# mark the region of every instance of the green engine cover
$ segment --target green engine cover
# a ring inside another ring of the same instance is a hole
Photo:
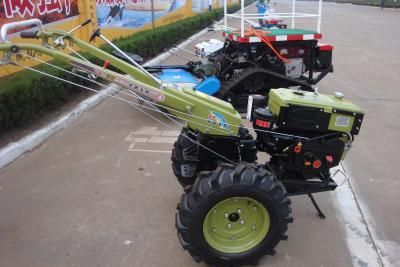
[[[279,127],[303,130],[326,131],[346,132],[354,134],[358,134],[360,129],[364,114],[360,107],[349,100],[339,95],[330,95],[319,93],[307,92],[282,88],[278,89],[271,89],[269,95],[268,106],[270,110],[277,118],[277,123]]]

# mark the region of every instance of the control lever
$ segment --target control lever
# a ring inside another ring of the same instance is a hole
[[[162,85],[161,81],[150,73],[139,64],[135,61],[119,48],[115,45],[103,35],[101,33],[101,29],[99,28],[95,30],[90,37],[90,42],[94,41],[97,38],[95,37],[99,37],[116,50],[132,64],[143,72],[155,81],[161,86]]]
[[[101,33],[101,29],[99,28],[95,30],[90,37],[90,42],[92,42],[97,38],[95,37],[100,37]]]
[[[73,30],[71,30],[67,32],[70,33],[70,34],[74,32],[80,28],[85,26],[91,22],[93,20],[89,18],[90,19],[85,20],[84,22],[72,29]]]
[[[71,34],[77,30],[85,26],[91,22],[92,21],[90,18],[86,20],[79,25],[75,27],[66,33]],[[54,42],[57,46],[61,46],[65,45],[64,40],[65,35],[58,37]]]
[[[185,60],[185,61],[189,61],[190,63],[191,60],[174,52],[173,52],[170,50],[165,49],[165,52],[169,53],[175,56]]]
[[[200,56],[190,51],[180,47],[177,46],[173,47],[179,50],[183,51],[193,56],[199,57]]]

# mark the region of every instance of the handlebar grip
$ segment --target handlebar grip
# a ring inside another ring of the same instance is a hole
[[[86,20],[82,23],[81,24],[82,27],[88,24],[93,20],[89,18],[89,19]]]
[[[90,41],[91,43],[94,39],[95,41],[95,38],[101,35],[101,29],[99,28],[95,30],[90,37]]]
[[[30,26],[28,27],[32,27],[34,24],[34,26],[39,27],[40,30],[44,30],[43,27],[41,20],[37,19],[31,19],[27,20],[21,21],[7,23],[2,25],[0,29],[0,33],[2,41],[4,42],[8,41],[8,32],[12,30],[13,29]]]
[[[21,38],[36,38],[36,39],[38,38],[37,33],[38,35],[38,31],[24,31],[26,32],[21,32],[20,35]]]

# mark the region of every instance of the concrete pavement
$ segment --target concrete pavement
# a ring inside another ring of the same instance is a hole
[[[144,115],[135,111],[129,106],[109,99],[62,132],[52,138],[42,146],[18,160],[2,171],[0,175],[0,266],[194,266],[198,266],[180,246],[174,228],[174,211],[182,192],[170,170],[170,153],[162,153],[171,149],[171,138],[175,135],[169,128],[161,127]],[[293,198],[295,222],[289,229],[289,241],[280,243],[276,257],[265,257],[261,266],[351,266],[351,260],[329,194],[317,197],[328,214],[328,220],[322,221],[316,216],[310,202],[304,197]],[[143,152],[143,150],[153,150],[156,152]]]
[[[400,111],[400,94],[399,90],[400,80],[400,54],[393,51],[400,51],[400,10],[371,8],[350,5],[328,4],[328,8],[323,17],[323,29],[326,33],[324,40],[335,45],[334,58],[335,72],[320,83],[321,89],[342,91],[365,110],[366,115],[361,133],[356,140],[352,151],[346,161],[346,165],[352,177],[353,188],[358,198],[360,207],[369,226],[370,231],[383,262],[389,265],[400,266],[400,236],[399,225],[400,203],[398,195],[400,189],[399,164],[397,148],[400,144],[400,119],[398,115]]]

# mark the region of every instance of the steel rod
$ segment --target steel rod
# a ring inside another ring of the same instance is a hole
[[[295,14],[296,4],[296,0],[292,0],[292,15],[291,28],[294,29],[295,25]]]
[[[105,41],[105,42],[111,46],[125,57],[131,63],[145,73],[151,78],[158,83],[159,86],[161,86],[161,81],[146,70],[139,64],[131,58],[128,55],[115,45],[103,35],[99,33],[99,37]]]
[[[244,37],[244,0],[241,0],[241,37]]]
[[[317,30],[318,33],[321,33],[321,22],[322,16],[321,18],[322,14],[322,0],[319,0],[318,15]]]

